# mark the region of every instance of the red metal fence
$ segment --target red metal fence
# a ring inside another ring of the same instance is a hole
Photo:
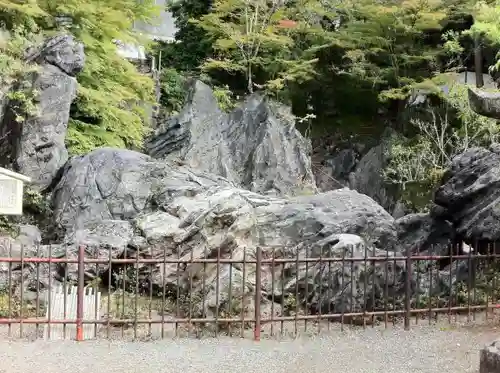
[[[39,326],[51,326],[63,324],[65,328],[77,328],[76,339],[83,340],[83,325],[94,325],[94,337],[166,338],[171,336],[236,335],[260,340],[262,332],[267,336],[319,332],[351,325],[366,327],[401,325],[407,330],[417,323],[453,322],[463,320],[481,323],[492,319],[498,306],[499,285],[498,256],[494,246],[490,245],[479,253],[471,251],[464,253],[456,247],[449,247],[445,256],[442,248],[429,248],[422,253],[408,249],[404,256],[364,250],[364,255],[354,255],[356,250],[346,251],[340,256],[325,255],[296,249],[264,248],[226,253],[219,249],[214,253],[180,255],[156,251],[149,254],[130,250],[117,256],[112,249],[91,249],[82,246],[73,252],[67,248],[62,251],[45,245],[36,249],[10,246],[2,248],[0,260],[0,327],[5,335],[39,338]],[[49,290],[56,285],[64,287],[71,285],[77,286],[77,318],[55,318],[51,313],[53,299]],[[83,317],[83,297],[89,287],[100,289],[101,300],[94,318]]]

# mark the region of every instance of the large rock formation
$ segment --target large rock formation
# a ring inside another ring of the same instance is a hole
[[[312,312],[349,312],[383,309],[389,304],[400,308],[408,267],[400,255],[406,251],[446,255],[447,243],[455,238],[455,230],[466,238],[497,239],[500,229],[490,228],[498,224],[496,175],[500,157],[496,150],[472,149],[455,159],[447,178],[436,195],[437,209],[432,213],[407,216],[396,221],[377,202],[390,209],[393,203],[380,174],[385,161],[384,145],[372,149],[361,161],[350,180],[357,191],[345,188],[318,194],[311,168],[308,143],[295,128],[290,110],[254,94],[230,114],[221,113],[211,89],[199,81],[192,84],[186,106],[180,115],[164,123],[146,143],[149,155],[127,150],[104,148],[65,161],[64,139],[71,101],[76,83],[72,75],[81,68],[83,61],[81,46],[67,36],[49,40],[39,53],[31,56],[42,66],[35,80],[42,93],[40,107],[44,117],[30,118],[20,131],[9,133],[4,143],[12,154],[12,165],[34,178],[39,189],[50,189],[54,215],[51,223],[61,231],[60,242],[50,247],[40,245],[40,234],[34,227],[22,226],[18,237],[0,247],[1,255],[75,257],[81,244],[87,257],[105,259],[105,263],[86,265],[86,279],[108,279],[122,270],[133,270],[141,288],[153,289],[155,295],[181,296],[195,303],[189,312],[191,317],[209,316],[232,300],[244,308],[255,295],[256,256],[260,249],[263,257],[261,290],[264,304],[272,299],[284,306],[288,299]],[[448,296],[457,282],[468,276],[468,264],[453,267],[447,263],[439,268],[431,260],[413,264],[410,288],[414,294]],[[58,280],[64,275],[76,281],[77,265],[41,266],[42,279],[35,277],[35,265],[14,266],[14,277],[10,267],[0,265],[0,286],[13,277],[23,288],[34,289],[49,287],[47,278]],[[157,265],[111,266],[108,261],[113,258],[174,258],[184,260],[183,265],[166,262]],[[355,155],[346,153],[333,168],[343,179],[356,162]],[[240,263],[196,263],[198,259],[236,259]],[[366,257],[384,257],[388,260],[358,260]],[[289,259],[289,263],[272,263],[273,259]],[[324,262],[327,257],[339,258],[338,262]],[[304,258],[315,259],[306,263],[296,263]],[[20,251],[20,245],[27,245],[27,251]],[[5,115],[2,126],[9,121]]]
[[[35,115],[19,112],[19,108],[16,102],[9,102],[5,107],[5,113],[0,124],[0,161],[2,165],[11,167],[23,174],[29,175],[33,181],[33,186],[40,190],[46,189],[51,183],[58,171],[68,159],[68,155],[65,145],[65,139],[69,117],[70,104],[76,96],[77,82],[74,76],[83,68],[85,57],[82,44],[75,41],[72,36],[62,35],[48,39],[40,49],[30,51],[27,55],[27,59],[38,64],[38,70],[30,76],[32,87],[38,94],[36,102],[38,111]],[[18,114],[27,117],[21,123],[16,120]]]
[[[54,204],[56,221],[62,224],[66,231],[65,252],[75,256],[77,245],[86,244],[88,255],[103,258],[136,255],[160,258],[164,255],[183,258],[243,257],[254,258],[257,245],[263,248],[265,257],[285,258],[354,255],[368,250],[375,255],[396,255],[396,233],[392,217],[369,197],[347,189],[309,196],[301,196],[289,199],[261,195],[240,188],[221,177],[213,176],[165,161],[158,161],[146,155],[131,151],[104,148],[70,160],[65,168],[64,175],[54,191]],[[308,295],[315,299],[313,307],[325,307],[328,303],[340,312],[340,304],[348,305],[347,294],[338,287],[328,287],[320,273],[330,270],[336,279],[351,266],[357,271],[352,279],[354,288],[358,289],[364,271],[356,264],[341,268],[340,264],[328,265],[324,263],[298,267],[293,263],[282,268],[282,275],[274,273],[284,285],[271,282],[271,267],[265,266],[263,291],[268,293],[284,291],[289,295],[295,291],[295,282],[299,280],[301,289],[312,280]],[[211,264],[205,274],[199,273],[203,267],[194,263],[184,268],[180,285],[186,292],[189,287],[187,274],[196,271],[194,291],[202,293],[202,282],[213,293],[215,289],[215,267]],[[165,283],[170,286],[177,284],[177,265],[167,265],[164,272],[160,265],[152,269],[146,265],[141,270],[142,276],[159,288]],[[240,264],[223,264],[219,270],[221,284],[230,282],[248,292],[252,292],[253,270],[247,268],[248,284],[244,285]],[[403,264],[394,268],[389,280],[396,283],[395,288],[402,286]],[[386,279],[378,268],[376,295],[381,298]],[[102,276],[108,268],[104,265],[97,270],[90,264],[86,271],[89,276]],[[75,276],[74,267],[69,267],[70,276]],[[224,300],[225,294],[211,298]],[[371,262],[369,268],[379,266]]]
[[[259,193],[271,193],[281,195],[290,194],[313,193],[317,191],[311,167],[310,152],[310,143],[296,130],[290,109],[254,94],[228,115],[220,111],[213,91],[201,81],[195,81],[190,88],[186,106],[179,115],[168,120],[160,126],[146,144],[149,154],[155,158],[178,159],[190,167],[222,176],[244,188]]]

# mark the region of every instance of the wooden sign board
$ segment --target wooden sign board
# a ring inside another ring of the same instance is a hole
[[[30,178],[2,168],[0,168],[0,215],[22,215],[24,182],[30,182]]]

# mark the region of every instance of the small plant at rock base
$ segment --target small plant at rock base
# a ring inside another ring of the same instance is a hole
[[[247,305],[243,303],[243,299],[240,297],[233,297],[232,299],[222,303],[219,308],[219,317],[222,318],[232,319],[237,318],[244,318],[248,317],[249,310]],[[240,323],[242,322],[233,322],[231,323],[227,323],[219,324],[219,330],[230,332],[233,330],[242,329],[240,328],[247,329],[252,328],[252,324],[248,322]]]
[[[23,198],[23,207],[33,213],[47,215],[50,210],[50,201],[43,195],[39,192],[27,186],[24,191]]]
[[[305,184],[298,185],[290,191],[290,196],[308,196],[315,195],[317,192],[312,185],[310,185],[303,183]]]
[[[20,123],[24,121],[29,117],[38,116],[38,108],[35,102],[38,95],[38,91],[32,89],[30,83],[23,79],[22,83],[18,83],[14,91],[7,93],[7,97],[8,97],[10,101],[9,109],[13,112],[14,116],[16,122]]]
[[[136,293],[137,287],[140,286],[139,280],[138,269],[132,266],[125,266],[127,267],[120,268],[117,272],[113,273],[114,282],[114,286],[117,290],[121,290],[126,292],[132,294]]]
[[[15,238],[18,234],[18,230],[12,220],[9,216],[6,216],[0,215],[0,237],[3,236],[7,236]]]
[[[217,87],[217,86],[213,88],[213,92],[216,99],[221,110],[225,112],[229,112],[235,108],[236,106],[236,102],[233,94],[230,90],[228,86],[227,85],[223,87]]]
[[[297,307],[298,305],[296,297],[293,295],[287,295],[284,300],[283,305],[283,309],[284,313],[288,316],[292,315],[293,317],[297,311]]]
[[[43,304],[36,304],[36,302],[24,300],[21,303],[21,298],[16,295],[14,291],[9,292],[7,286],[0,286],[0,317],[5,318],[18,318],[41,317],[45,316],[46,309]]]
[[[156,302],[150,302],[150,298],[127,292],[120,289],[101,297],[101,305],[105,316],[111,320],[131,320],[124,326],[129,326],[134,324],[133,320],[138,319],[148,319],[149,314],[157,308]],[[123,323],[118,323],[119,326],[124,325]]]

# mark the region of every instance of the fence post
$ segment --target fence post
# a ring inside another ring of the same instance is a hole
[[[411,306],[411,292],[412,270],[412,250],[409,245],[405,253],[406,257],[406,269],[405,274],[406,272],[405,283],[405,303],[404,324],[404,329],[408,331],[410,328]]]
[[[256,261],[255,284],[255,292],[254,309],[255,313],[254,317],[255,321],[254,330],[254,341],[260,341],[261,325],[261,272],[262,268],[261,264],[262,260],[262,253],[260,245],[256,249]]]
[[[83,332],[83,314],[84,288],[84,267],[85,247],[80,244],[78,252],[78,267],[77,269],[78,273],[77,296],[77,305],[76,328],[76,341],[84,341]]]

